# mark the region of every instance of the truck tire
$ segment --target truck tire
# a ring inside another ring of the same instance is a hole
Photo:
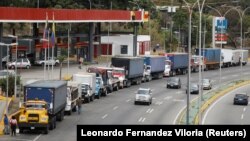
[[[90,97],[86,97],[88,98],[85,98],[86,103],[89,103],[90,101]]]
[[[45,127],[44,132],[44,134],[48,134],[49,132],[49,128],[47,127],[49,126]]]
[[[61,113],[60,121],[63,121],[64,119],[64,110],[62,110]],[[65,109],[65,108],[64,107],[64,109]]]
[[[72,114],[72,110],[71,108],[68,112],[68,115],[71,115]]]
[[[94,101],[95,97],[95,94],[92,94],[91,99],[91,101]]]
[[[96,95],[97,100],[98,99],[100,99],[100,96],[101,94],[99,90],[97,97]]]
[[[20,128],[19,126],[19,133],[23,133],[24,132],[23,128]]]
[[[105,89],[103,93],[103,96],[107,96],[107,90]]]

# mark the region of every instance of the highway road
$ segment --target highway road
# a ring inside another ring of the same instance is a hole
[[[230,124],[245,125],[249,125],[250,121],[250,110],[249,106],[245,105],[234,105],[233,102],[234,97],[236,93],[247,93],[249,94],[250,89],[250,85],[246,85],[248,86],[241,87],[228,93],[219,99],[214,103],[210,106],[204,114],[204,117],[202,123],[205,124],[219,124],[221,125],[226,124],[224,125]]]
[[[179,113],[186,105],[186,96],[185,92],[186,88],[187,75],[180,75],[182,83],[182,89],[166,89],[166,77],[160,80],[156,80],[127,88],[112,93],[107,96],[93,102],[86,104],[82,105],[82,112],[80,116],[75,113],[70,116],[66,116],[64,122],[57,122],[57,129],[50,131],[48,135],[44,135],[39,133],[27,133],[16,136],[18,137],[11,138],[8,136],[4,136],[0,137],[0,140],[8,140],[12,141],[16,140],[31,141],[49,141],[59,140],[66,141],[76,141],[76,124],[100,124],[98,125],[106,124],[134,124],[138,125],[143,124],[173,124],[177,117]],[[153,102],[151,106],[143,105],[134,105],[134,101],[135,91],[141,87],[149,88],[153,89]],[[233,80],[239,79],[240,75],[240,67],[233,67],[229,68],[222,69],[222,84]],[[212,80],[215,87],[219,86],[219,70],[212,70],[204,72],[204,78],[208,78]],[[33,77],[39,77],[43,76],[43,70],[36,70],[33,74],[32,71],[22,72],[23,79],[29,79]],[[243,67],[242,76],[249,77],[250,75],[250,66],[248,65]],[[191,73],[191,81],[197,83],[198,83],[198,73]],[[76,72],[77,66],[75,66],[70,68],[70,72]],[[56,68],[54,74],[58,74],[58,68]],[[192,100],[198,95],[191,95]],[[64,68],[64,73],[66,70]]]

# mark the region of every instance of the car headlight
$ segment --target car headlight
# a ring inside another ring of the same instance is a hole
[[[45,116],[41,118],[41,122],[47,122],[48,121],[48,117],[46,116]]]
[[[26,121],[26,116],[25,115],[21,115],[19,119],[19,121]]]

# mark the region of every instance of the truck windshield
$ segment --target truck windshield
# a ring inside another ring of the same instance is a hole
[[[43,109],[44,108],[45,110],[46,106],[45,104],[37,103],[28,103],[27,105],[26,103],[26,108],[35,109]]]

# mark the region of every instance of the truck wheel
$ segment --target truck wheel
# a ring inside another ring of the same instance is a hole
[[[69,110],[68,113],[68,115],[71,115],[72,114],[72,110]]]
[[[116,86],[116,91],[120,90],[119,89],[119,85]]]
[[[101,94],[99,90],[97,97],[96,95],[97,100],[98,99],[100,99],[100,96]]]
[[[19,133],[23,133],[24,130],[21,128],[19,128]]]
[[[107,96],[107,90],[105,89],[103,93],[103,96]]]
[[[58,121],[62,121],[64,118],[64,111],[62,110],[59,115]],[[56,122],[56,121],[55,120],[55,122]]]
[[[91,101],[94,101],[95,97],[95,94],[92,94],[91,99]]]
[[[87,97],[86,100],[87,103],[91,102],[90,101],[90,97]]]
[[[49,130],[48,124],[46,128],[45,126],[44,134],[48,134]]]

